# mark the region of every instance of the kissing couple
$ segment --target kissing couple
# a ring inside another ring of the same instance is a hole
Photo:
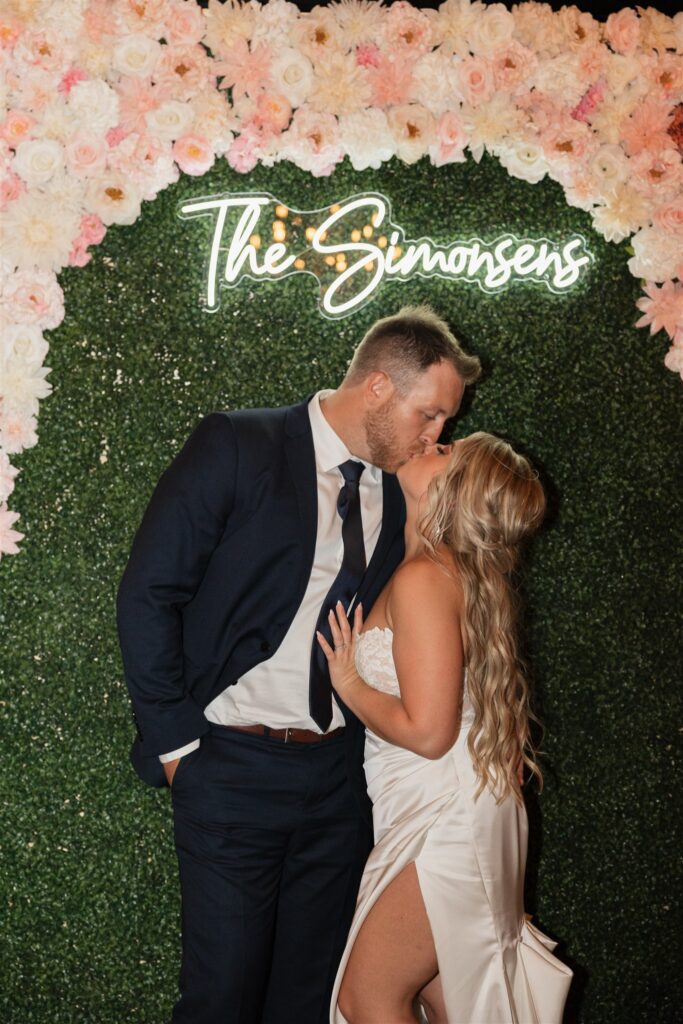
[[[481,431],[447,446],[438,443],[446,422],[458,411],[465,388],[480,376],[479,360],[465,352],[444,321],[421,305],[375,322],[362,340],[339,387],[289,407],[208,414],[160,479],[137,532],[117,596],[119,636],[137,732],[131,760],[144,782],[170,786],[182,900],[182,964],[173,1024],[338,1024],[559,1024],[572,973],[551,952],[555,945],[532,925],[522,910],[528,823],[520,789],[524,776],[540,776],[529,731],[529,692],[517,646],[518,601],[511,580],[523,541],[543,520],[545,500],[537,472],[503,440]]]

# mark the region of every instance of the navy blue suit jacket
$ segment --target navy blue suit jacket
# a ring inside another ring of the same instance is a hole
[[[158,755],[178,748],[203,735],[210,727],[203,710],[219,693],[276,652],[288,630],[306,590],[313,562],[317,524],[317,487],[315,458],[307,402],[290,407],[211,414],[204,418],[159,481],[138,530],[118,592],[117,607],[119,635],[127,684],[131,696],[137,733],[131,756],[138,775],[150,785],[163,786],[166,780]],[[404,554],[405,505],[396,477],[383,473],[383,518],[379,539],[358,593],[366,614]],[[353,788],[368,811],[362,768],[364,728],[342,704],[347,727],[347,763]]]

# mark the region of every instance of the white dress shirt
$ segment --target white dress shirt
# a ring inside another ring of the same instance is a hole
[[[321,607],[341,567],[343,555],[342,522],[337,510],[337,500],[344,480],[338,466],[352,458],[364,463],[365,469],[360,479],[359,490],[366,556],[366,563],[370,562],[381,528],[383,504],[381,470],[352,454],[327,421],[320,405],[332,390],[323,390],[314,395],[308,406],[316,460],[318,513],[314,560],[306,592],[287,633],[275,654],[252,669],[216,697],[203,712],[209,721],[223,725],[263,724],[274,728],[295,727],[321,731],[309,714],[309,676],[312,644]],[[162,762],[174,760],[196,748],[200,741],[196,740],[181,748],[159,756]],[[329,731],[344,724],[343,715],[333,695],[333,714]]]

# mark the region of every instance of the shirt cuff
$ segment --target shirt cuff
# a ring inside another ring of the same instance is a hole
[[[171,752],[160,755],[158,755],[161,763],[166,763],[178,759],[196,749],[200,746],[200,739],[197,739],[188,744]]]

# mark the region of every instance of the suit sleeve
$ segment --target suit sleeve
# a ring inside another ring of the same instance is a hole
[[[232,425],[227,415],[216,412],[203,419],[157,484],[137,533],[117,595],[117,620],[125,674],[144,756],[158,755],[183,746],[205,733],[209,726],[202,709],[186,691],[183,676],[182,609],[194,597],[233,508],[238,455]]]

